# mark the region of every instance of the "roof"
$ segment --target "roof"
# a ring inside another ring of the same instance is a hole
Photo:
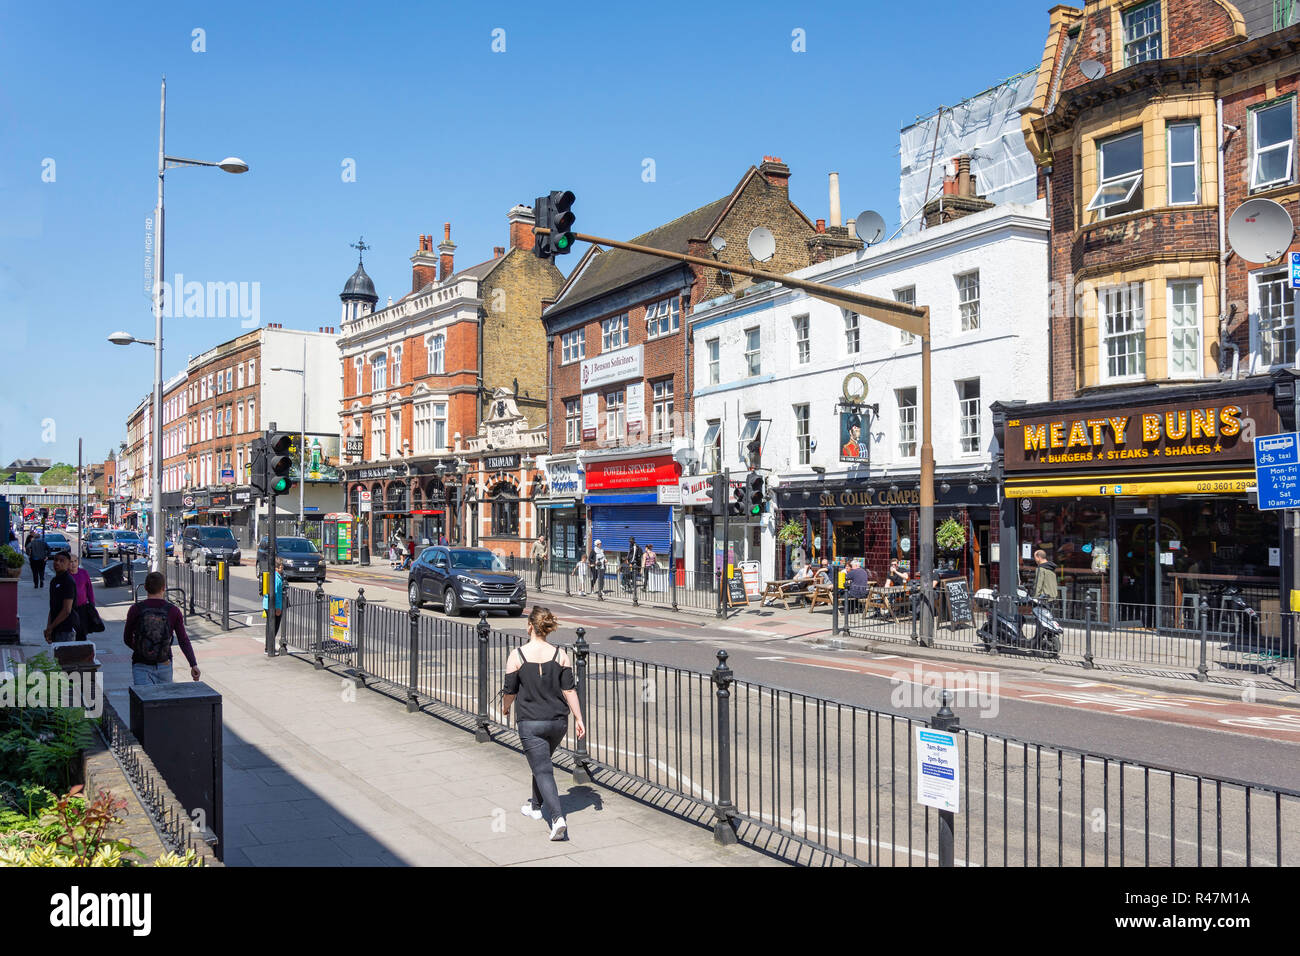
[[[405,295],[392,304],[397,304],[409,298],[423,294],[448,281],[454,281],[465,278],[471,278],[481,282],[492,272],[495,267],[505,259],[505,255],[484,261],[456,272],[449,279],[435,280],[415,291]]]
[[[340,298],[356,297],[369,300],[373,304],[377,299],[374,285],[372,280],[365,271],[363,265],[359,262],[357,269],[347,282]]]

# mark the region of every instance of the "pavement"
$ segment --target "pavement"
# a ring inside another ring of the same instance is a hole
[[[708,827],[606,787],[574,785],[566,770],[555,773],[569,826],[569,840],[551,843],[546,825],[519,813],[531,787],[527,764],[519,751],[497,743],[479,744],[461,728],[424,712],[408,714],[398,701],[368,689],[357,690],[339,675],[313,669],[303,658],[266,658],[258,626],[224,632],[196,615],[186,619],[204,681],[223,695],[226,865],[232,866],[404,866],[408,865],[669,866],[732,866],[783,865],[783,860],[750,846],[719,847]],[[118,713],[129,714],[130,653],[120,640],[130,598],[126,589],[97,589],[97,603],[107,628],[95,641],[108,695]],[[9,650],[27,658],[42,651],[49,591],[33,589],[28,575],[19,585],[21,645]],[[185,679],[187,670],[177,648],[175,675]]]

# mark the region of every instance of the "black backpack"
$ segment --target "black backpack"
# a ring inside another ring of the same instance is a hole
[[[135,654],[142,663],[157,664],[166,662],[171,659],[170,647],[172,642],[172,633],[168,618],[169,608],[142,608],[139,612],[135,627]]]

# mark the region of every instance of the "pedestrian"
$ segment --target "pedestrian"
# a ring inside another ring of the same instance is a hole
[[[569,714],[573,716],[575,734],[579,738],[585,737],[585,727],[575,688],[576,684],[568,652],[549,644],[547,638],[557,627],[557,620],[549,609],[535,605],[529,616],[527,629],[530,642],[511,652],[506,669],[503,691],[502,710],[507,719],[512,705],[518,698],[517,725],[521,744],[532,773],[531,799],[520,808],[524,815],[540,821],[545,816],[551,828],[550,839],[556,841],[567,838],[567,826],[554,776],[553,753],[567,733]]]
[[[643,550],[636,542],[635,537],[629,537],[626,558],[628,567],[632,575],[634,575],[638,581],[642,570]],[[629,580],[629,587],[631,583]]]
[[[80,567],[78,554],[70,553],[70,571],[76,587],[76,597],[74,607],[74,615],[78,633],[77,640],[85,640],[92,631],[103,630],[102,626],[97,628],[93,625],[99,621],[96,608],[92,580],[86,569]]]
[[[440,533],[438,536],[438,542],[439,546],[445,547],[449,545],[449,541],[445,533]]]
[[[644,575],[643,580],[643,587],[648,589],[650,581],[650,572],[652,568],[657,568],[657,558],[652,544],[647,544],[644,551],[643,566]]]
[[[594,576],[594,585],[593,590],[603,599],[605,574],[607,561],[600,539],[595,539],[590,559],[591,569]]]
[[[127,613],[123,634],[124,645],[132,649],[132,683],[138,685],[172,683],[173,661],[171,647],[174,640],[179,645],[189,665],[192,680],[198,681],[201,675],[192,646],[184,626],[184,617],[181,609],[165,599],[166,578],[160,571],[147,573],[145,580],[146,599],[132,605]]]
[[[535,590],[540,591],[542,587],[542,575],[546,560],[546,539],[544,535],[539,535],[531,547],[530,556],[535,568]]]
[[[1054,605],[1059,595],[1059,584],[1056,572],[1056,565],[1048,560],[1044,550],[1039,549],[1034,552],[1034,559],[1037,566],[1035,574],[1033,597],[1041,598]]]
[[[77,637],[75,613],[76,585],[69,571],[70,563],[70,555],[60,551],[54,555],[53,561],[54,575],[51,581],[49,600],[49,612],[44,633],[45,640],[50,643],[57,641],[75,641]]]
[[[909,579],[907,573],[901,570],[899,566],[899,559],[895,558],[890,561],[888,576],[888,581],[891,586],[899,586],[906,585]]]
[[[281,622],[284,602],[283,559],[277,556],[275,564],[275,573],[272,588],[275,604],[273,618],[273,635],[277,635]],[[270,613],[269,603],[270,595],[263,595],[262,607],[265,614]]]
[[[44,588],[45,565],[49,555],[49,549],[43,535],[34,535],[29,538],[27,553],[32,570],[33,579],[35,588]]]
[[[574,573],[577,578],[580,595],[585,596],[590,573],[590,566],[588,557],[585,553],[580,555],[574,569]]]

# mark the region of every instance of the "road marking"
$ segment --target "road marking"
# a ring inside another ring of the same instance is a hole
[[[1221,719],[1217,722],[1228,726],[1255,729],[1281,730],[1300,733],[1300,716],[1287,714],[1275,716],[1257,716]]]

